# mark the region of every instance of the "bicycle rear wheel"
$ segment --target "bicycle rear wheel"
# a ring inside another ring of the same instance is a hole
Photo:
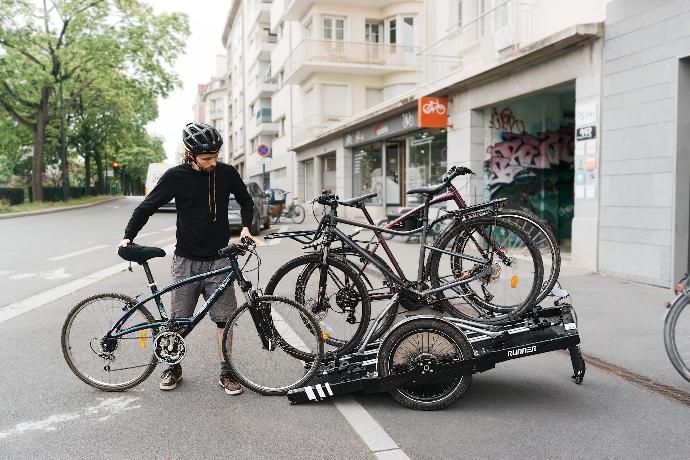
[[[690,382],[690,308],[687,308],[690,303],[690,297],[683,295],[675,301],[667,314],[664,327],[664,341],[667,354],[673,365],[683,378]]]
[[[559,278],[561,260],[560,255],[560,248],[555,235],[549,224],[531,213],[525,211],[514,209],[500,209],[498,217],[507,219],[519,226],[530,237],[537,247],[541,255],[544,268],[544,278],[540,292],[534,302],[537,304],[547,297],[555,285]]]
[[[303,207],[300,205],[296,204],[292,206],[291,215],[291,216],[293,223],[297,224],[301,224],[305,219],[305,211]]]
[[[318,321],[300,304],[284,297],[272,296],[261,296],[251,305],[247,302],[236,310],[226,324],[223,336],[223,355],[238,382],[251,390],[263,395],[284,395],[291,389],[298,388],[309,382],[318,370],[323,354],[323,341],[322,334]],[[264,347],[252,315],[252,308],[254,313],[270,319],[267,334],[274,345],[272,351]],[[286,349],[298,349],[312,358],[306,368],[304,362],[293,357]]]
[[[436,294],[441,307],[454,316],[491,324],[509,321],[517,318],[533,304],[540,291],[543,279],[543,266],[540,254],[534,243],[523,230],[509,220],[488,216],[459,221],[441,236],[434,246],[427,262],[427,271],[433,288],[459,281],[468,280],[463,284],[445,289]]]
[[[104,336],[124,313],[138,302],[122,294],[108,293],[91,296],[77,304],[68,315],[62,329],[61,340],[63,355],[68,365],[77,377],[89,385],[104,391],[123,391],[133,387],[144,381],[153,371],[157,364],[154,352],[153,341],[158,332],[157,328],[152,327],[128,334],[116,339],[109,345],[102,342]],[[154,322],[154,317],[141,305],[127,320],[119,330],[125,330],[135,325]]]

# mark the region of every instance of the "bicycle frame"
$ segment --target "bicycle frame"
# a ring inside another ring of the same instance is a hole
[[[488,259],[480,258],[436,248],[427,244],[427,227],[429,199],[422,207],[423,208],[422,227],[411,231],[397,231],[378,227],[338,217],[334,209],[322,220],[319,226],[319,230],[325,226],[326,235],[334,234],[343,243],[377,267],[397,284],[406,288],[417,296],[426,296],[469,283],[488,274],[490,269],[486,268],[474,276],[444,284],[436,288],[420,291],[410,286],[410,282],[406,277],[395,257],[385,241],[381,236],[380,232],[401,235],[413,234],[422,231],[417,278],[417,286],[421,286],[424,280],[424,265],[426,250],[441,252],[463,259],[483,264],[491,263]],[[358,227],[374,230],[379,240],[397,273],[392,272],[387,265],[382,264],[370,255],[368,251],[362,248],[347,235],[337,227],[337,222]],[[369,222],[373,223],[371,217],[365,208],[361,208]],[[328,246],[324,246],[324,251],[328,252]],[[331,240],[330,236],[326,236],[326,241]]]
[[[143,330],[171,324],[189,326],[180,334],[185,338],[203,318],[225,290],[236,279],[246,297],[249,302],[251,285],[242,275],[236,259],[230,258],[229,266],[199,274],[170,284],[158,291],[149,267],[147,263],[142,263],[150,284],[152,294],[130,307],[105,336],[104,340],[121,337],[127,334]],[[169,318],[160,297],[164,294],[185,285],[227,272],[227,275],[220,285],[205,302],[202,309],[192,317]],[[126,320],[143,305],[152,299],[155,301],[162,320],[151,323],[141,323],[124,330],[119,330]]]

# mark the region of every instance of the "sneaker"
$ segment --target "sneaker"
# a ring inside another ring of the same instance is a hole
[[[242,387],[229,376],[224,374],[220,376],[219,384],[223,387],[226,393],[230,395],[238,395],[244,392],[243,391]]]
[[[159,387],[162,390],[171,390],[175,389],[177,385],[182,379],[182,370],[181,366],[170,366],[165,370],[161,376]]]

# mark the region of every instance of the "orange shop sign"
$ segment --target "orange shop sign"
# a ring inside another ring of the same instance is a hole
[[[440,128],[444,128],[448,126],[448,98],[430,97],[423,97],[418,100],[418,113],[419,127]]]

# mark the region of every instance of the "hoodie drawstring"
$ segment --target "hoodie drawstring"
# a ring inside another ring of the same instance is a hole
[[[215,172],[213,170],[209,176],[209,210],[210,214],[213,218],[214,223],[216,220],[216,207],[215,184]]]

